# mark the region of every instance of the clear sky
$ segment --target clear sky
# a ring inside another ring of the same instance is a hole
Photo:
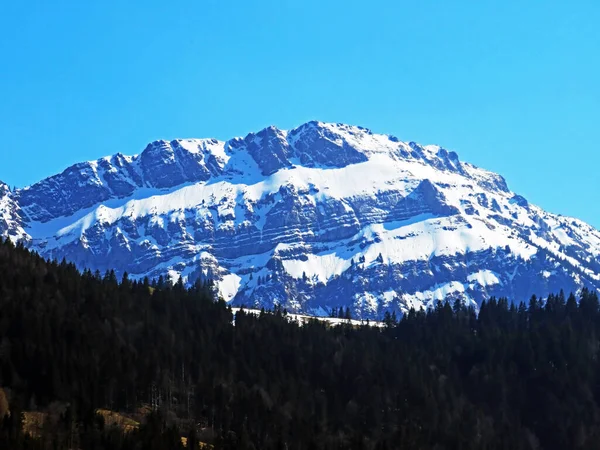
[[[272,124],[285,129],[313,119],[359,125],[425,144],[434,143],[456,151],[462,159],[505,175],[510,188],[550,211],[576,216],[600,228],[600,147],[600,1],[372,0],[274,0],[16,1],[0,0],[0,179],[19,188],[60,171],[72,163],[116,153],[138,154],[150,140],[208,136],[226,140]]]

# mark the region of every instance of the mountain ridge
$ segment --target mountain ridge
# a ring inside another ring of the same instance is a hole
[[[215,139],[185,139],[152,141],[139,155],[126,156],[121,153],[73,165],[61,173],[16,191],[0,187],[0,234],[24,241],[47,257],[66,257],[82,267],[103,270],[114,268],[135,277],[168,275],[175,279],[215,278],[223,297],[235,304],[267,308],[279,303],[296,312],[325,315],[332,307],[349,306],[357,317],[380,317],[385,310],[405,311],[411,307],[427,307],[438,299],[459,297],[474,305],[494,294],[522,298],[533,293],[543,295],[561,288],[576,290],[584,286],[600,288],[600,233],[582,221],[545,212],[510,190],[502,176],[461,161],[456,153],[437,146],[403,142],[393,136],[376,134],[362,127],[311,121],[287,132],[273,127],[223,142]]]

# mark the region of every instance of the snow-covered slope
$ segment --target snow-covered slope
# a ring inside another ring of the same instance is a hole
[[[30,239],[23,227],[19,206],[15,199],[14,194],[6,184],[0,181],[0,236],[5,238],[8,237],[15,241],[21,241],[26,242]]]
[[[379,317],[385,311],[427,306],[440,299],[459,297],[474,305],[490,295],[507,296],[518,301],[553,291],[600,287],[600,233],[582,221],[547,213],[509,190],[503,177],[460,161],[457,155],[440,147],[405,143],[392,136],[374,134],[364,128],[345,125],[310,122],[288,132],[273,127],[225,142],[209,139],[152,142],[137,156],[118,155],[81,163],[25,189],[12,191],[0,184],[0,233],[25,240],[44,256],[69,259],[81,266],[103,271],[111,268],[134,277],[168,275],[175,279],[181,276],[188,282],[203,276],[216,280],[222,296],[236,305],[267,308],[279,302],[294,312],[320,314],[340,305],[352,307],[355,317]]]

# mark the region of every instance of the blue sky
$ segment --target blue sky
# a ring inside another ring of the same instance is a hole
[[[137,154],[150,141],[161,138],[192,137],[231,138],[272,124],[287,129],[312,119],[355,124],[424,144],[435,143],[458,152],[460,158],[504,175],[512,189],[550,211],[576,216],[600,228],[599,124],[600,114],[600,1],[449,1],[315,0],[293,1],[182,0],[174,1],[42,1],[0,2],[0,180],[21,187],[60,171],[72,163],[119,152]]]

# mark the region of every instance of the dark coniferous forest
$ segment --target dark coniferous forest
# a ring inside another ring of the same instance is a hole
[[[255,315],[241,312],[235,317],[223,301],[214,301],[210,283],[199,283],[190,289],[160,281],[117,280],[113,273],[80,273],[72,264],[47,261],[19,246],[0,240],[0,449],[182,449],[185,436],[187,448],[247,449],[600,449],[600,310],[597,293],[583,290],[578,298],[560,293],[541,300],[534,296],[526,303],[514,303],[509,299],[493,299],[481,305],[479,315],[459,302],[440,304],[428,313],[412,311],[400,319],[388,314],[384,327],[342,325],[333,327],[315,320],[300,326],[290,321],[282,310]],[[138,421],[129,428],[112,424],[99,410],[108,410]],[[45,422],[33,433],[29,421],[37,415]]]

